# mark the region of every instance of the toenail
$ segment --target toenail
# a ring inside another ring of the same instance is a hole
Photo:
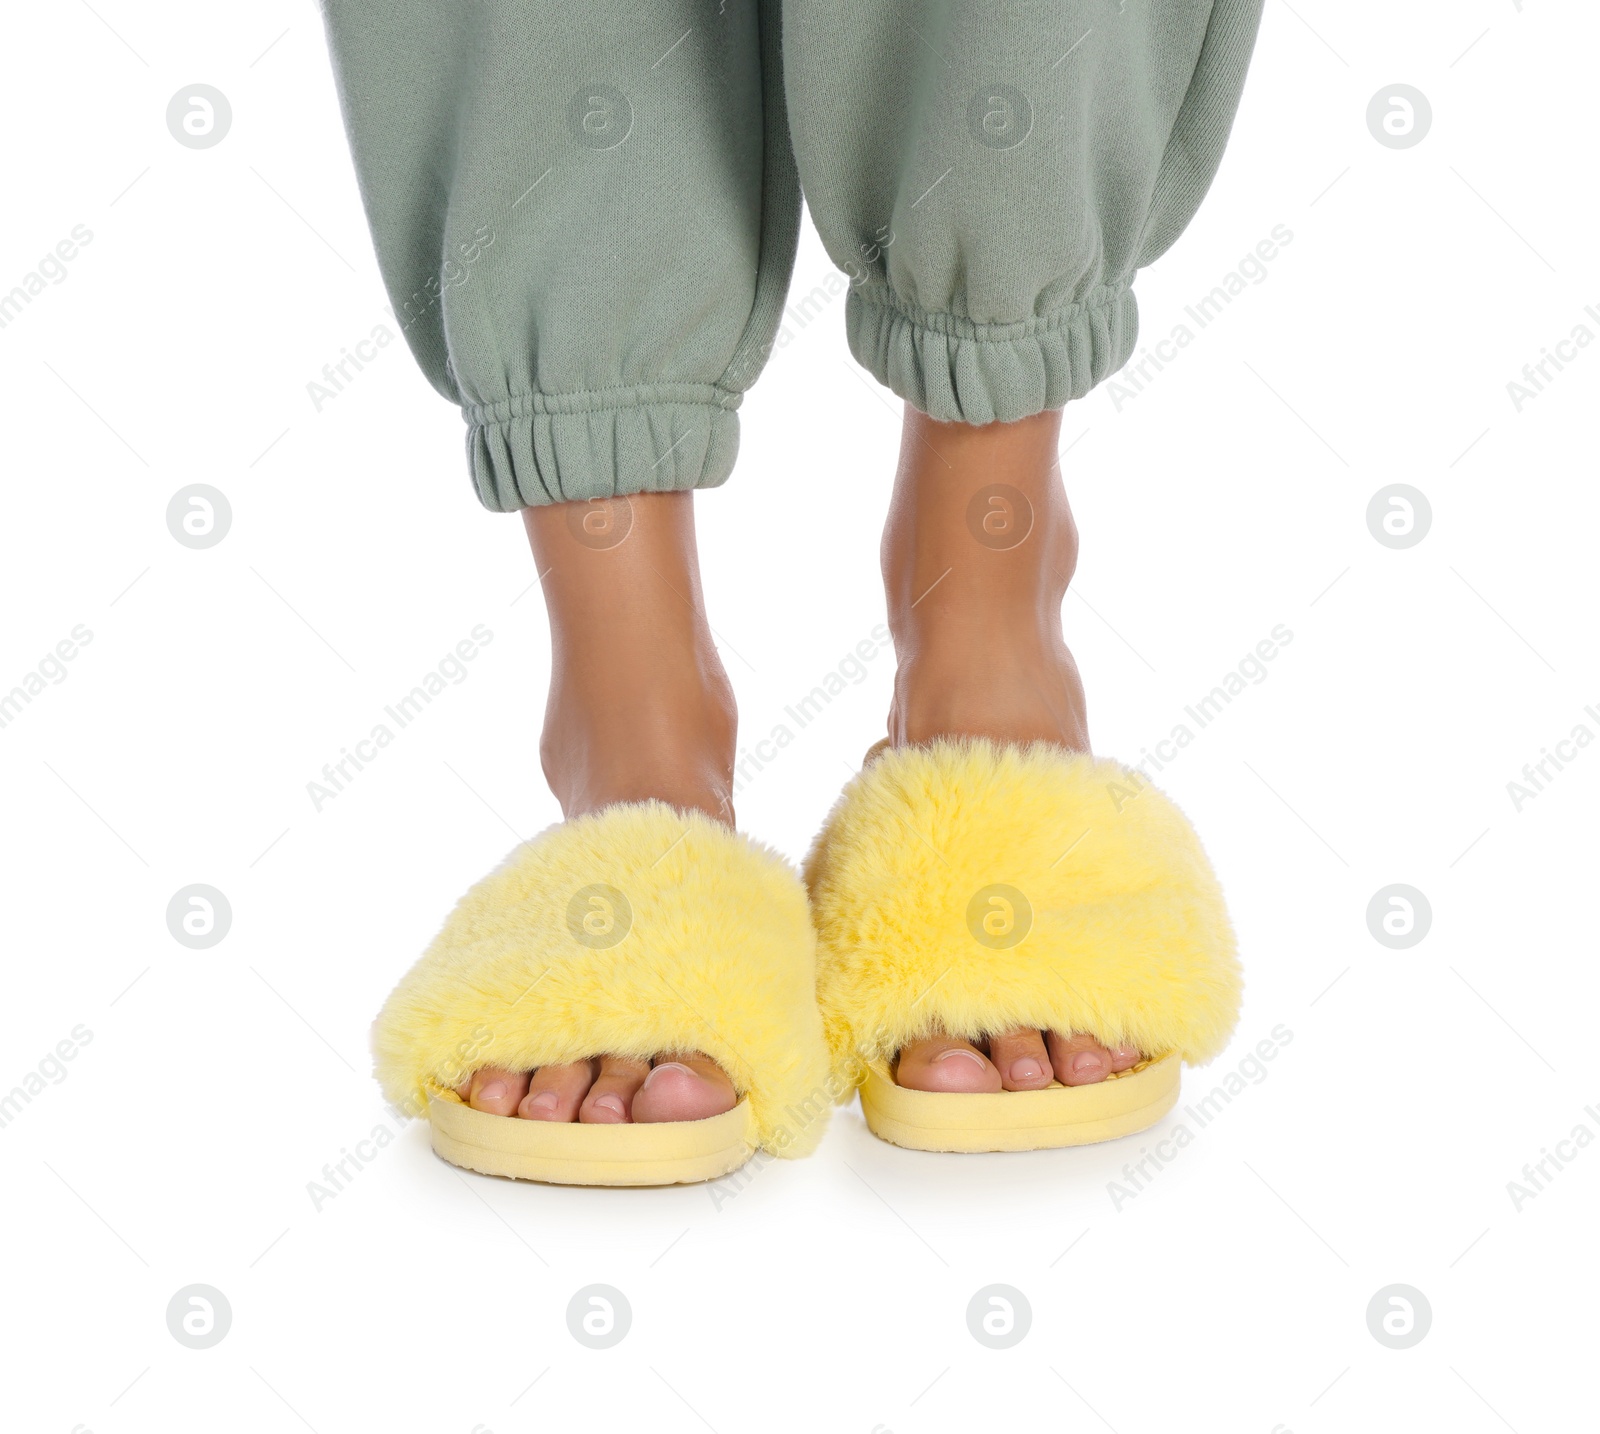
[[[607,1093],[595,1099],[594,1107],[598,1109],[604,1109],[619,1115],[626,1115],[626,1110],[621,1099],[617,1095]]]
[[[481,1087],[478,1093],[480,1099],[495,1100],[503,1098],[507,1094],[508,1089],[504,1081],[496,1080]]]
[[[1068,1067],[1074,1075],[1088,1075],[1100,1070],[1104,1064],[1101,1056],[1097,1053],[1084,1051],[1072,1056]]]
[[[665,1062],[653,1067],[642,1082],[641,1089],[649,1087],[659,1072],[667,1070],[681,1071],[690,1075],[695,1074],[691,1068],[681,1063],[675,1062]]]
[[[1136,1048],[1126,1045],[1120,1045],[1112,1049],[1112,1057],[1117,1060],[1135,1060],[1139,1058],[1139,1052]]]
[[[1029,1057],[1025,1057],[1014,1061],[1010,1069],[1010,1074],[1013,1081],[1020,1082],[1037,1080],[1043,1073],[1042,1067],[1036,1059]]]
[[[531,1110],[543,1112],[552,1112],[556,1110],[559,1104],[558,1096],[554,1092],[544,1091],[529,1098],[528,1105]]]
[[[956,1057],[967,1059],[982,1069],[985,1064],[984,1058],[974,1051],[963,1047],[953,1047],[940,1052],[932,1058],[934,1063],[940,1063]]]

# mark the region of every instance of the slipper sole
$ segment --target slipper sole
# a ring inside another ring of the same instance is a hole
[[[1062,1148],[1111,1140],[1150,1128],[1174,1107],[1179,1093],[1181,1062],[1174,1054],[1091,1085],[1070,1087],[1054,1084],[1044,1090],[973,1094],[922,1091],[896,1086],[886,1064],[870,1063],[860,1094],[867,1126],[879,1138],[905,1148],[924,1151],[972,1153]]]
[[[756,1122],[747,1098],[723,1114],[696,1121],[609,1125],[546,1122],[494,1115],[456,1101],[433,1097],[428,1110],[433,1150],[449,1163],[484,1174],[566,1185],[611,1186],[654,1186],[695,1183],[717,1178],[743,1166],[757,1147]]]
[[[558,825],[520,845],[462,897],[422,956],[394,988],[372,1030],[377,1072],[389,1102],[404,1114],[428,1117],[433,1148],[445,1161],[487,1174],[567,1185],[667,1185],[712,1180],[742,1166],[758,1148],[788,1159],[806,1154],[819,1140],[836,1096],[815,995],[815,939],[805,892],[793,868],[777,853],[701,814],[647,802],[619,804]],[[699,1051],[724,1071],[739,1100],[729,1112],[701,1121],[611,1125],[532,1121],[475,1111],[456,1094],[474,1070],[528,1071],[609,1055],[645,1061],[660,1053]]]

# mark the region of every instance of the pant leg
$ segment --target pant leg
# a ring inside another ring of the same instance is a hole
[[[1126,362],[1136,344],[1137,310],[1130,287],[1135,271],[1166,251],[1192,217],[1217,169],[1241,90],[1264,0],[796,0],[785,0],[786,70],[792,134],[805,197],[831,258],[853,278],[846,314],[849,343],[858,360],[896,393],[936,419],[974,423],[1015,420],[1080,397]]]
[[[777,0],[685,0],[560,5],[553,0],[325,0],[325,15],[352,151],[384,281],[411,348],[429,380],[466,415],[470,469],[481,501],[495,511],[583,498],[716,486],[730,474],[737,446],[737,406],[772,345],[795,251],[800,200],[786,128]]]

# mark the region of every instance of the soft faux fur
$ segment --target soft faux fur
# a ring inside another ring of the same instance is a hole
[[[373,1028],[377,1073],[389,1099],[413,1115],[483,1065],[521,1070],[603,1054],[645,1058],[664,1051],[702,1050],[720,1064],[751,1103],[762,1145],[776,1154],[797,1155],[815,1146],[834,1096],[815,998],[815,940],[803,887],[782,857],[705,817],[652,803],[616,806],[553,828],[512,852],[503,865],[465,894],[432,944],[391,995]],[[613,926],[621,907],[610,897],[573,899],[596,884],[622,892],[632,916]],[[591,913],[599,944],[573,933]]]
[[[836,1071],[858,1069],[862,1058],[888,1060],[903,1044],[939,1031],[968,1038],[1018,1027],[1088,1032],[1108,1046],[1126,1042],[1154,1057],[1176,1052],[1193,1064],[1221,1051],[1237,1019],[1241,983],[1233,935],[1217,881],[1189,821],[1146,778],[1115,763],[1041,744],[1022,748],[972,739],[887,751],[850,782],[805,863],[819,938],[819,999]],[[1009,948],[986,945],[974,935],[986,914],[1006,941],[1024,926],[1027,934]],[[1005,892],[997,902],[973,899],[997,884],[1021,893],[1031,908],[1031,922]]]

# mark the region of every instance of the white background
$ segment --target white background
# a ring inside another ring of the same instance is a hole
[[[843,1110],[817,1157],[711,1187],[629,1192],[552,1189],[469,1177],[436,1160],[412,1126],[319,1210],[307,1188],[388,1115],[368,1073],[367,1024],[461,890],[557,813],[536,765],[548,639],[520,522],[478,510],[464,472],[460,421],[395,345],[318,413],[306,385],[386,316],[313,8],[75,1],[7,10],[1,114],[9,137],[0,293],[81,223],[94,239],[0,336],[7,520],[0,535],[0,689],[9,690],[79,623],[93,640],[0,735],[6,966],[0,1092],[20,1082],[78,1025],[93,1037],[0,1134],[6,1217],[0,1421],[25,1431],[614,1429],[936,1431],[1005,1423],[1088,1431],[1534,1430],[1591,1426],[1597,1148],[1589,1145],[1518,1210],[1506,1186],[1580,1122],[1600,1134],[1600,1065],[1594,1050],[1597,743],[1516,811],[1506,784],[1600,705],[1596,643],[1595,346],[1518,413],[1506,384],[1600,306],[1593,93],[1600,28],[1589,8],[1540,0],[1384,5],[1272,0],[1229,154],[1195,225],[1138,284],[1146,340],[1163,335],[1279,223],[1293,242],[1160,379],[1119,407],[1104,387],[1067,412],[1065,469],[1084,554],[1064,619],[1087,684],[1096,750],[1134,760],[1279,623],[1294,641],[1161,778],[1200,828],[1228,888],[1249,982],[1235,1047],[1185,1084],[1193,1102],[1278,1024],[1292,1043],[1146,1190],[1116,1209],[1107,1186],[1157,1133],[1086,1150],[954,1159],[891,1149]],[[746,404],[739,472],[698,504],[709,605],[751,741],[883,620],[875,551],[896,449],[899,408],[849,360],[838,300],[780,350]],[[892,671],[886,655],[740,795],[740,825],[798,858],[845,775],[883,728]],[[305,786],[478,623],[494,640],[450,691],[319,813]],[[168,99],[198,81],[229,96],[234,127],[215,149],[184,149],[166,131]],[[234,519],[221,545],[194,552],[168,535],[168,499],[196,481],[224,491]],[[168,935],[167,901],[191,882],[222,889],[234,915],[225,941],[197,952]],[[993,1282],[1026,1294],[1033,1328],[1012,1350],[988,1350],[967,1332],[967,1300]],[[1397,952],[1368,934],[1367,902],[1396,881],[1424,891],[1434,914],[1426,940]],[[1434,515],[1424,542],[1392,551],[1367,530],[1368,499],[1394,481],[1422,489]],[[1397,81],[1427,94],[1434,125],[1415,148],[1386,149],[1367,130],[1368,100]],[[633,1327],[614,1349],[587,1350],[567,1332],[568,1299],[594,1282],[625,1293]],[[194,1351],[167,1332],[168,1299],[195,1282],[224,1292],[233,1324],[219,1345]],[[1422,1291],[1433,1311],[1427,1338],[1397,1352],[1368,1333],[1368,1300],[1394,1282]],[[830,271],[808,229],[795,294]]]

